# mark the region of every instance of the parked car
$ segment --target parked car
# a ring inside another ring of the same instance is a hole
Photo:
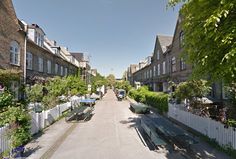
[[[119,101],[123,100],[126,96],[126,91],[123,89],[118,89],[116,94],[118,101]]]

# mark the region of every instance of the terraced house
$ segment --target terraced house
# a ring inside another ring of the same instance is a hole
[[[11,0],[1,0],[0,3],[0,69],[12,69],[17,70],[21,72],[22,81],[26,82],[28,84],[33,84],[37,81],[43,81],[50,77],[57,76],[65,76],[77,73],[81,66],[78,60],[69,52],[67,48],[58,46],[56,42],[48,40],[45,35],[46,35],[42,28],[36,24],[29,25],[23,21],[18,20],[14,8],[13,4]],[[17,90],[19,83],[13,83],[13,87]]]
[[[181,17],[179,17],[177,21],[173,37],[169,36],[157,35],[154,50],[151,61],[149,64],[133,73],[129,79],[134,80],[129,82],[132,84],[136,82],[140,82],[142,86],[143,85],[147,85],[151,90],[156,91],[168,92],[169,91],[174,91],[175,87],[169,88],[170,84],[168,83],[171,81],[177,84],[185,81],[190,77],[192,70],[192,65],[185,62],[185,58],[182,54],[184,45],[183,43],[184,33],[181,27]],[[213,100],[217,101],[221,101],[225,98],[225,94],[221,82],[216,82],[212,84],[212,89],[209,95]]]

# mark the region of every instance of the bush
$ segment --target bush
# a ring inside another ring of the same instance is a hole
[[[140,102],[149,105],[158,109],[160,113],[163,113],[168,111],[168,95],[164,93],[158,92],[153,92],[149,91],[147,87],[140,87],[139,89],[135,90],[136,89],[131,89],[129,92],[129,96],[138,102]]]
[[[27,111],[23,109],[20,107],[9,107],[8,110],[0,114],[0,126],[5,126],[3,125],[9,124],[9,130],[8,134],[7,134],[11,141],[11,147],[14,148],[26,144],[28,140],[29,141],[31,137],[30,128],[30,123],[31,121],[30,116]]]
[[[149,93],[145,94],[146,100],[146,104],[150,105],[156,108],[162,113],[167,112],[168,110],[168,95],[164,93],[158,92],[160,93],[154,92],[147,92]]]
[[[3,112],[5,108],[12,105],[13,97],[11,94],[6,91],[2,92],[4,93],[0,93],[0,113],[2,110]]]
[[[176,97],[178,99],[182,101],[182,100],[187,99],[189,100],[191,106],[195,106],[198,105],[197,100],[196,102],[196,97],[199,98],[201,98],[205,96],[210,92],[211,88],[208,84],[206,80],[191,80],[189,81],[183,82],[179,84],[178,85],[176,90],[174,94]]]
[[[42,85],[40,84],[36,84],[30,88],[27,88],[26,90],[27,96],[30,102],[41,102],[43,97],[42,89]]]

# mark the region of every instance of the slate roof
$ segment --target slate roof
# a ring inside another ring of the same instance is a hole
[[[84,61],[84,54],[83,53],[75,52],[70,52],[72,55],[73,56],[80,62]]]
[[[157,36],[158,38],[161,46],[162,48],[163,53],[166,51],[168,46],[171,45],[173,37],[172,36],[158,35]]]

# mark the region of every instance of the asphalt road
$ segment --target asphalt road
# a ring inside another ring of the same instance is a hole
[[[137,116],[129,110],[129,101],[117,101],[117,100],[113,92],[109,90],[105,97],[95,105],[94,114],[90,121],[83,123],[79,123],[73,130],[57,148],[53,154],[51,158],[56,159],[143,159],[166,158],[166,153],[159,153],[149,150],[148,147],[145,147],[139,137],[135,129],[135,123]]]

